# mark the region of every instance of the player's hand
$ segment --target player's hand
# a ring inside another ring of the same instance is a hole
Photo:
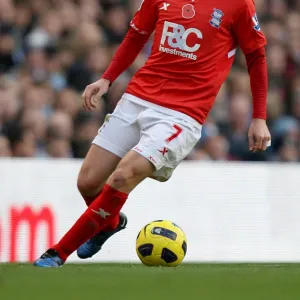
[[[265,151],[271,144],[271,136],[265,120],[261,119],[253,119],[250,127],[248,135],[249,143],[249,150],[253,152],[261,151]]]
[[[85,90],[82,95],[83,101],[83,107],[87,110],[91,110],[96,107],[96,102],[100,100],[103,95],[107,92],[110,84],[110,81],[106,79],[103,78],[87,86]]]

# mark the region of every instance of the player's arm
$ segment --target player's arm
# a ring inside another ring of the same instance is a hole
[[[255,6],[253,0],[245,0],[243,5],[234,18],[232,28],[238,43],[245,55],[247,63],[253,100],[253,109],[252,122],[249,131],[249,150],[254,151],[266,150],[271,140],[270,134],[266,124],[267,90],[268,92],[268,76],[265,50],[266,40],[260,29],[260,26],[256,14]]]
[[[105,72],[102,77],[110,82],[110,84],[114,82],[125,70],[129,68],[145,45],[149,38],[149,34],[142,34],[138,32],[134,29],[130,28],[121,44],[113,57],[111,62],[109,66]]]
[[[155,0],[144,0],[141,5],[140,8],[130,23],[130,28],[128,32],[113,58],[111,63],[106,71],[102,77],[110,81],[110,84],[133,63],[137,56],[143,48],[145,44],[148,40],[151,34],[154,30],[157,19],[155,4]]]
[[[141,5],[138,11],[135,15],[130,24],[130,28],[127,33],[123,41],[116,52],[109,66],[100,80],[88,86],[83,93],[83,104],[85,108],[89,110],[95,107],[96,102],[102,95],[106,93],[109,87],[117,77],[125,71],[134,61],[139,53],[143,48],[155,28],[157,19],[156,0],[144,0]]]

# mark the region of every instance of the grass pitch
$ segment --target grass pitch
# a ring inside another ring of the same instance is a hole
[[[7,300],[97,300],[203,300],[300,300],[300,264],[267,265],[255,264],[251,265],[245,264],[201,264],[193,265],[185,264],[176,268],[150,268],[139,265],[113,264],[90,264],[78,265],[67,264],[61,268],[53,269],[39,269],[26,264],[0,264],[0,300]]]

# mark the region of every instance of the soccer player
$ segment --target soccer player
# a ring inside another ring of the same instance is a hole
[[[230,71],[237,47],[240,46],[246,58],[250,79],[253,102],[253,113],[249,133],[249,151],[264,151],[270,143],[271,139],[266,123],[267,69],[265,51],[266,40],[260,29],[253,0],[145,0],[131,22],[131,27],[115,55],[110,65],[100,80],[87,86],[83,94],[84,107],[89,110],[94,108],[96,103],[118,76],[131,65],[151,35],[155,30],[152,51],[146,63],[133,77],[125,93],[112,114],[108,116],[95,139],[81,169],[78,180],[78,187],[88,207],[87,209],[60,241],[33,263],[38,267],[54,267],[61,266],[75,249],[80,258],[90,258],[99,251],[106,240],[115,233],[125,228],[127,221],[126,216],[120,212],[130,193],[138,184],[148,177],[163,181],[169,180],[174,170],[193,148],[200,138],[202,126],[212,106],[219,89]]]

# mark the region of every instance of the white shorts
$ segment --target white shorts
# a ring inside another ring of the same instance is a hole
[[[165,181],[170,178],[174,170],[185,157],[189,154],[200,138],[202,126],[192,118],[179,112],[162,107],[125,93],[112,114],[106,116],[104,123],[100,129],[93,143],[109,151],[122,158],[131,150],[138,152],[147,159],[155,166],[156,170],[153,175],[153,178],[160,181]]]

